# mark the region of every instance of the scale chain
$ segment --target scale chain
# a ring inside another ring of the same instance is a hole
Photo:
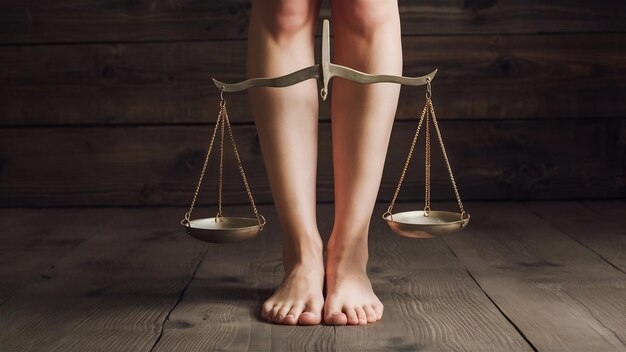
[[[253,210],[258,221],[261,231],[264,227],[265,221],[262,222],[260,218],[265,218],[258,212],[253,198],[242,164],[234,138],[227,111],[224,110],[225,119],[228,129],[229,134],[235,155],[238,163],[238,167],[240,171],[246,190],[248,196],[252,206]]]
[[[204,176],[210,155],[218,129],[223,118],[222,112],[224,108],[220,102],[220,110],[212,136],[209,145],[208,149],[201,172],[198,183],[196,187],[192,201],[189,210],[185,213],[184,217],[181,221],[181,224],[184,225],[189,224],[190,218],[198,196],[200,187]]]
[[[426,115],[425,138],[425,200],[424,215],[428,216],[431,210],[430,204],[431,192],[430,194],[431,166],[431,157],[430,134],[430,127],[429,123],[430,119],[429,113],[428,111]],[[430,87],[430,83],[428,83],[428,87]]]
[[[221,127],[220,149],[219,175],[218,182],[218,212],[215,218],[216,223],[218,218],[223,219],[222,208],[222,193],[223,171],[224,147],[224,138],[225,126],[224,119],[222,119]],[[227,116],[226,113],[226,109],[225,100],[222,99],[220,102],[220,112],[223,116]]]
[[[446,152],[441,133],[439,129],[434,109],[432,102],[430,98],[428,98],[427,105],[429,106],[431,115],[433,120],[433,123],[441,148],[450,178],[456,198],[459,207],[461,211],[461,219],[464,220],[467,213],[465,212],[455,180],[453,174],[451,166]]]
[[[238,164],[239,169],[249,198],[261,230],[262,230],[265,224],[265,219],[257,210],[241,161],[236,145],[227,112],[225,99],[223,97],[223,90],[220,96],[220,108],[215,126],[204,162],[198,183],[194,193],[190,208],[181,221],[182,226],[189,224],[191,215],[196,202],[205,173],[216,136],[218,127],[221,127],[220,150],[219,180],[218,183],[218,213],[214,220],[217,222],[218,218],[223,219],[222,210],[222,194],[223,162],[224,144],[225,124],[227,125],[230,138]]]
[[[400,190],[414,150],[424,118],[426,118],[425,137],[425,160],[425,204],[424,213],[426,217],[430,211],[430,196],[431,192],[430,181],[431,162],[430,133],[429,119],[432,117],[433,123],[441,148],[454,191],[457,202],[461,211],[461,220],[464,220],[466,215],[452,171],[451,166],[445,148],[440,130],[437,121],[432,100],[432,90],[429,78],[427,81],[426,103],[423,110],[403,169],[397,186],[390,205],[384,215],[391,214]]]
[[[422,124],[425,116],[427,112],[427,106],[425,106],[420,118],[414,137],[411,144],[408,155],[397,186],[395,191],[390,205],[386,213],[391,214],[397,198],[405,176],[407,170],[412,157],[413,152],[417,141]]]

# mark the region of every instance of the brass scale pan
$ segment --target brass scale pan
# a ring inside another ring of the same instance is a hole
[[[328,97],[328,83],[334,75],[362,84],[389,82],[412,86],[427,85],[426,104],[418,125],[405,165],[390,206],[382,216],[392,230],[402,236],[413,238],[424,238],[444,236],[460,231],[468,225],[470,217],[464,210],[440,133],[432,104],[430,84],[438,70],[422,77],[405,77],[401,76],[369,74],[330,62],[329,20],[325,19],[323,23],[321,63],[275,78],[255,78],[232,84],[225,83],[212,79],[221,92],[220,112],[191,205],[181,222],[187,234],[201,241],[213,243],[223,243],[236,242],[256,237],[264,229],[265,219],[257,210],[243,170],[230,125],[223,93],[239,91],[254,87],[285,87],[310,79],[319,79],[323,85],[320,94],[323,101]],[[231,141],[243,180],[256,218],[236,217],[226,217],[222,215],[221,196],[224,132],[227,125]],[[426,204],[424,210],[407,211],[393,214],[392,211],[404,178],[421,126],[426,120]],[[461,212],[437,211],[430,209],[430,165],[429,122],[431,118],[437,134],[459,207]],[[206,168],[218,127],[221,126],[219,195],[218,200],[219,211],[215,217],[195,219],[190,218]]]

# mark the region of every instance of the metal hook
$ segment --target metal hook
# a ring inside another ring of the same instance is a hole
[[[266,223],[266,220],[263,215],[257,212],[256,215],[257,220],[259,223],[259,231],[262,231]]]
[[[190,224],[190,213],[188,212],[186,212],[183,219],[180,221],[181,225],[185,226],[189,226]]]
[[[221,87],[220,90],[220,104],[219,102],[220,109],[224,109],[226,105],[226,101],[223,95],[224,93],[224,87]]]

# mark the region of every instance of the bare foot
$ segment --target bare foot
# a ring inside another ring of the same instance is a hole
[[[261,316],[269,322],[290,325],[314,325],[320,323],[324,300],[323,293],[324,271],[321,239],[315,239],[313,243],[302,243],[296,246],[285,242],[283,250],[283,264],[285,268],[285,274],[279,287],[275,292],[263,305]]]
[[[352,325],[372,323],[381,320],[384,306],[373,291],[371,283],[366,272],[366,267],[368,258],[367,243],[367,237],[354,240],[342,239],[337,240],[333,235],[328,242],[326,272],[327,293],[324,305],[324,322],[331,325]]]

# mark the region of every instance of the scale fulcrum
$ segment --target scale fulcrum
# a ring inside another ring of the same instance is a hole
[[[263,230],[266,220],[257,210],[240,158],[230,124],[223,93],[239,91],[254,87],[286,87],[310,79],[318,79],[323,86],[320,93],[322,99],[326,100],[328,93],[328,84],[331,78],[336,76],[362,84],[369,84],[381,82],[388,82],[412,86],[427,85],[426,102],[403,170],[391,203],[382,217],[394,232],[405,237],[418,238],[436,237],[455,233],[466,227],[469,221],[469,214],[464,210],[439,129],[431,99],[431,83],[437,70],[420,77],[408,77],[389,75],[369,74],[330,62],[330,47],[329,20],[323,20],[321,63],[276,78],[255,78],[232,84],[225,83],[212,79],[220,91],[220,109],[197,186],[189,209],[181,221],[187,234],[202,241],[213,243],[224,243],[240,241],[255,237]],[[424,210],[403,212],[394,214],[392,212],[416,143],[421,127],[426,122],[426,194]],[[225,126],[227,128],[243,182],[254,212],[254,218],[238,217],[227,217],[222,215],[222,187],[224,142]],[[429,122],[431,117],[432,119],[458,203],[460,213],[430,210],[430,135]],[[220,145],[220,159],[218,197],[218,212],[215,217],[195,219],[190,219],[199,192],[216,136],[219,127],[221,132]]]

